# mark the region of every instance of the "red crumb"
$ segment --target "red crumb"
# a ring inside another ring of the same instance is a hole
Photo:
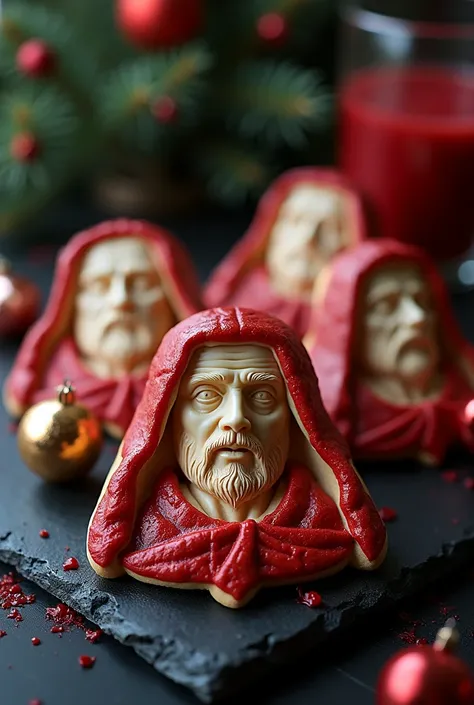
[[[73,570],[77,570],[79,567],[79,563],[76,557],[69,557],[63,564],[63,570],[66,571]]]
[[[8,619],[13,619],[18,622],[24,621],[23,620],[23,618],[18,609],[12,608],[10,612],[7,616]]]
[[[470,477],[466,478],[465,477],[464,484],[463,482],[465,488],[469,490],[474,490],[474,478]]]
[[[0,630],[0,638],[2,638],[7,635],[7,632],[3,630]]]
[[[46,529],[43,529],[39,531],[39,536],[44,539],[49,538],[50,534],[49,533]]]
[[[95,630],[87,629],[85,635],[86,640],[93,644],[98,642],[98,641],[102,635],[102,630],[100,629]]]
[[[87,655],[81,655],[78,660],[81,667],[84,668],[92,668],[96,660],[96,657],[92,657]]]
[[[54,625],[56,626],[51,627],[50,632],[53,633],[63,633],[64,631],[64,627],[59,625]]]
[[[41,644],[41,640],[37,637],[32,637],[31,641],[32,645],[37,646]]]
[[[4,575],[0,578],[0,607],[5,610],[14,607],[22,606],[33,603],[36,599],[34,594],[28,595],[24,594],[17,578],[16,578],[12,572]]]
[[[305,605],[309,607],[319,607],[322,603],[322,598],[320,594],[315,591],[311,591],[303,592],[301,588],[297,588],[298,592],[297,603]]]
[[[392,508],[388,507],[383,507],[379,509],[379,514],[381,518],[384,522],[390,522],[394,520],[398,517],[398,515],[397,511]]]
[[[33,699],[29,701],[28,705],[42,705],[42,701],[38,699]]]
[[[67,627],[75,627],[84,629],[83,620],[84,618],[73,609],[62,603],[58,603],[55,607],[50,607],[46,608],[46,618],[54,622],[56,626],[62,627],[61,631],[65,631]]]
[[[424,645],[428,644],[428,640],[426,638],[422,637],[418,638],[417,638],[415,643],[417,644],[415,645]]]
[[[448,470],[441,473],[441,478],[442,476],[443,480],[449,483],[453,483],[457,481],[458,477],[458,473],[454,470]]]

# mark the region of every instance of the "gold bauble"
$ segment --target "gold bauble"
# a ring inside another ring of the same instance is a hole
[[[58,483],[66,482],[82,477],[90,471],[100,455],[103,439],[101,425],[94,415],[83,405],[76,403],[74,389],[68,381],[58,388],[58,398],[38,403],[28,409],[21,419],[18,427],[17,440],[20,456],[30,470],[47,482]]]

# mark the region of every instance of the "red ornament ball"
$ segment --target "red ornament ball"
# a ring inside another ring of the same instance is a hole
[[[10,153],[13,159],[20,162],[30,162],[35,160],[39,153],[39,143],[35,135],[29,132],[24,132],[14,135],[10,144]]]
[[[277,12],[264,14],[257,20],[257,33],[260,38],[267,43],[281,45],[284,43],[288,35],[288,25],[284,17]]]
[[[14,337],[22,335],[36,319],[39,313],[41,301],[41,295],[37,286],[28,280],[13,273],[10,263],[0,257],[0,337]]]
[[[48,44],[40,39],[33,38],[22,43],[19,48],[16,55],[16,64],[17,68],[21,73],[31,77],[42,77],[50,74],[54,71],[56,63],[56,56],[54,52]]]
[[[178,116],[178,108],[176,102],[171,97],[163,96],[155,101],[152,106],[152,112],[155,118],[161,123],[166,124],[175,122]]]
[[[432,646],[421,645],[407,648],[396,654],[387,662],[381,672],[377,687],[377,705],[474,705],[474,682],[468,666],[456,656],[446,651],[437,650]]]
[[[129,41],[142,49],[153,49],[168,48],[180,45],[192,39],[198,33],[202,23],[202,0],[116,0],[116,21],[118,26]]]

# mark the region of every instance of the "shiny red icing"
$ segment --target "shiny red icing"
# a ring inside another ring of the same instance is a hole
[[[322,603],[322,597],[318,592],[314,591],[307,591],[305,592],[299,588],[298,593],[297,602],[312,608],[320,607]]]
[[[330,187],[344,192],[349,208],[348,218],[353,228],[349,239],[354,243],[366,237],[365,218],[359,198],[345,177],[336,170],[322,168],[302,167],[287,171],[276,179],[260,200],[255,216],[246,233],[217,266],[207,283],[204,292],[204,303],[210,307],[235,305],[260,309],[280,318],[293,328],[301,338],[307,331],[310,318],[310,304],[296,299],[286,299],[272,289],[264,264],[264,257],[269,237],[281,206],[294,188],[302,184],[311,184]]]
[[[349,443],[355,458],[376,459],[387,457],[416,457],[421,451],[430,455],[435,462],[441,462],[449,447],[462,444],[474,450],[474,436],[470,425],[465,422],[465,406],[474,396],[465,368],[474,369],[474,349],[464,338],[452,312],[446,285],[429,257],[420,249],[394,241],[375,239],[366,241],[338,256],[331,265],[331,274],[322,300],[314,312],[310,330],[318,331],[315,340],[309,350],[319,380],[322,399],[333,421]],[[439,323],[445,384],[440,396],[436,399],[413,405],[395,405],[374,395],[365,385],[359,383],[352,363],[358,325],[358,315],[362,291],[368,276],[382,264],[414,263],[423,273],[432,292]]]
[[[76,279],[83,257],[91,246],[101,241],[133,234],[145,240],[157,254],[160,262],[160,273],[179,318],[183,318],[202,309],[199,280],[190,256],[181,243],[166,230],[143,221],[120,219],[104,222],[77,234],[63,247],[58,257],[51,291],[44,313],[27,333],[6,383],[6,395],[11,405],[24,410],[34,403],[54,396],[54,388],[63,382],[65,377],[73,379],[78,399],[103,421],[125,431],[130,421],[145,384],[146,374],[112,379],[97,378],[82,365],[71,335],[70,322],[76,288]]]
[[[88,549],[91,557],[99,566],[106,567],[118,561],[141,576],[172,582],[212,582],[230,594],[240,596],[258,583],[310,575],[335,566],[351,553],[356,542],[368,561],[375,561],[385,549],[386,532],[377,510],[352,466],[347,445],[330,420],[320,400],[318,383],[307,352],[296,334],[280,320],[259,311],[236,308],[219,308],[199,313],[180,323],[166,335],[153,360],[144,394],[123,442],[122,461],[113,475],[95,511],[88,533]],[[187,503],[179,491],[178,479],[172,467],[162,471],[145,506],[136,514],[137,475],[159,445],[180,380],[195,349],[209,343],[236,343],[269,345],[277,358],[290,396],[298,413],[297,421],[306,436],[309,455],[313,461],[319,456],[328,464],[339,487],[339,511],[306,467],[297,465],[287,467],[288,483],[286,493],[275,511],[259,523],[250,520],[238,523],[210,519]],[[235,556],[239,555],[239,571],[235,570]]]
[[[92,657],[87,655],[81,655],[78,660],[81,667],[84,668],[91,668],[95,665],[96,657]]]

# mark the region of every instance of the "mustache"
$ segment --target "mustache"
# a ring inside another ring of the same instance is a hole
[[[263,460],[265,455],[263,447],[259,440],[253,435],[241,432],[234,432],[225,432],[218,437],[209,441],[204,448],[204,457],[207,464],[211,456],[221,449],[235,445],[252,452],[258,459]]]

